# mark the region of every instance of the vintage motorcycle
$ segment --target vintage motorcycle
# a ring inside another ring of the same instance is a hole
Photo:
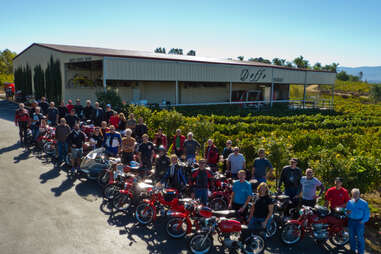
[[[342,246],[346,244],[349,240],[349,234],[346,230],[345,226],[347,225],[347,217],[345,209],[340,208],[330,213],[328,208],[316,205],[314,208],[303,206],[300,210],[300,217],[296,220],[291,220],[286,223],[282,229],[281,234],[281,238],[282,242],[288,245],[292,245],[298,243],[306,234],[310,234],[319,244],[326,242],[328,239],[333,245]]]
[[[261,236],[262,230],[256,231],[249,230],[246,225],[242,225],[239,221],[225,218],[231,214],[235,214],[235,211],[203,211],[202,213],[206,218],[202,221],[203,223],[200,230],[189,239],[188,246],[191,253],[209,253],[213,248],[213,235],[217,234],[219,240],[225,248],[229,249],[229,253],[237,253],[240,249],[244,254],[253,253],[255,254],[262,253],[265,247],[265,242],[263,237]]]

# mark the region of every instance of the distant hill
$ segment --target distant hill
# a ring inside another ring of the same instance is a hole
[[[363,72],[363,76],[362,80],[364,81],[366,80],[370,83],[381,83],[381,66],[367,67],[369,66],[365,66],[361,67],[338,67],[338,72],[339,72],[343,70],[349,74],[358,76],[361,71]]]

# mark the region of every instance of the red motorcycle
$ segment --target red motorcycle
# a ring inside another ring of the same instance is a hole
[[[158,187],[148,188],[147,192],[150,197],[149,199],[143,199],[143,202],[139,204],[136,208],[135,212],[135,216],[139,223],[146,225],[156,220],[158,209],[161,215],[165,215],[165,208],[169,208],[171,210],[180,211],[184,211],[184,203],[180,201],[178,197],[178,193],[176,189],[162,189]]]
[[[203,214],[206,218],[202,220],[201,230],[200,230],[189,239],[188,246],[191,253],[209,253],[213,248],[213,235],[217,233],[218,239],[222,244],[224,248],[228,248],[230,253],[237,253],[239,249],[244,253],[262,253],[265,247],[265,242],[263,236],[259,233],[264,230],[252,231],[247,228],[247,226],[241,224],[238,220],[228,219],[225,216],[234,215],[236,211],[203,211]],[[244,230],[248,232],[242,235]]]
[[[286,223],[282,229],[281,234],[281,239],[285,244],[290,245],[298,243],[306,234],[310,234],[318,243],[324,243],[329,239],[331,243],[337,246],[342,246],[349,242],[349,234],[345,228],[347,224],[347,217],[344,209],[337,209],[330,213],[326,207],[316,206],[314,208],[303,206],[299,213],[300,213],[300,217],[296,220],[291,220]]]
[[[216,211],[220,210],[224,210],[228,208],[228,204],[230,203],[230,200],[232,192],[232,181],[231,179],[227,179],[223,176],[217,174],[212,182],[211,188],[212,192],[209,198],[209,205],[211,209]]]
[[[144,180],[144,182],[138,182],[135,180],[133,181],[126,181],[123,189],[119,190],[119,192],[112,200],[112,204],[113,206],[116,210],[125,212],[130,208],[131,204],[137,205],[140,201],[148,196],[147,191],[148,189],[152,189],[153,186],[151,185],[152,181],[150,180]]]

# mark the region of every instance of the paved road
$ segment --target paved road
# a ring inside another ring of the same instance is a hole
[[[163,228],[164,220],[154,226],[146,228],[138,226],[132,215],[116,214],[107,214],[107,209],[102,204],[101,192],[97,185],[92,182],[75,180],[68,178],[65,172],[57,170],[43,157],[24,150],[16,142],[18,138],[18,133],[12,121],[14,116],[15,105],[0,100],[0,129],[2,133],[0,137],[0,253],[9,254],[19,254],[86,253],[132,253],[136,254],[151,253],[187,253],[186,240],[176,240],[168,239]],[[286,247],[280,243],[278,239],[271,239],[267,244],[266,253],[302,254],[333,253],[345,253],[345,250],[318,247],[311,239],[305,239],[297,246],[290,248]],[[217,245],[216,252],[223,251]]]

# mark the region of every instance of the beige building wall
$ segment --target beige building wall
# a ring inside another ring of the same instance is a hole
[[[186,89],[184,85],[179,85],[180,89],[179,90],[180,98],[179,103],[182,104],[203,103],[214,102],[229,102],[229,86],[227,83],[225,86],[221,86],[216,87],[212,86],[208,87],[208,85],[200,87],[194,87],[190,86],[186,87]]]

